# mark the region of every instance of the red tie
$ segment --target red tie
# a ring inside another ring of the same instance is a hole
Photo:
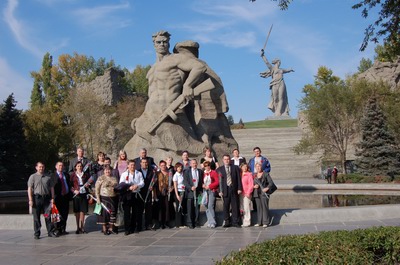
[[[63,178],[62,173],[59,173],[59,177],[62,185],[62,195],[65,195],[67,192],[64,179]]]

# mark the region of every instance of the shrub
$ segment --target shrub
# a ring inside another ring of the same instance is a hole
[[[337,180],[338,183],[388,183],[394,181],[396,181],[395,182],[399,180],[398,176],[394,178],[394,180],[389,176],[365,176],[359,173],[351,173],[349,174],[339,174]]]
[[[335,231],[323,232],[316,234],[281,236],[275,239],[253,244],[238,252],[232,252],[221,260],[214,263],[219,265],[228,264],[324,264],[398,264],[400,261],[400,227],[373,227],[375,228],[361,229],[350,231]]]

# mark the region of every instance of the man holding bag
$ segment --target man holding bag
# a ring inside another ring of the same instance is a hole
[[[35,204],[36,208],[31,212],[33,213],[34,229],[34,239],[40,239],[41,225],[40,214],[51,208],[51,207],[54,202],[54,190],[52,178],[44,173],[45,167],[42,162],[37,162],[35,169],[36,169],[36,173],[32,174],[29,178],[27,183],[28,187],[27,191],[29,200],[29,207],[32,208]],[[48,236],[50,237],[57,237],[59,236],[52,231],[52,224],[49,216],[45,219]]]

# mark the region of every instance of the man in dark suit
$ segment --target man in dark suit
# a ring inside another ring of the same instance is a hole
[[[147,150],[144,148],[143,148],[140,150],[139,157],[135,158],[136,171],[141,169],[141,161],[142,159],[146,159],[148,164],[148,169],[154,170],[153,169],[157,168],[157,165],[155,163],[153,158],[148,156],[147,155]]]
[[[190,162],[190,168],[184,171],[183,178],[183,183],[185,187],[185,195],[187,198],[187,224],[192,230],[196,226],[200,227],[200,224],[198,223],[200,210],[200,206],[197,200],[197,196],[202,192],[203,178],[203,171],[197,168],[197,160],[193,158]]]
[[[153,179],[155,173],[154,173],[153,169],[149,169],[148,162],[147,158],[143,158],[140,163],[140,167],[139,171],[142,173],[144,180],[144,186],[140,191],[142,198],[145,199],[148,192],[149,194],[146,202],[141,202],[141,213],[145,215],[145,230],[155,230],[155,226],[153,226],[153,212],[152,193],[152,188],[149,187],[152,179]],[[148,190],[151,189],[150,191]]]
[[[235,165],[230,165],[230,157],[227,153],[223,157],[223,165],[217,169],[220,181],[220,195],[223,199],[224,225],[224,227],[234,226],[240,228],[239,219],[239,196],[242,191],[242,184],[241,180],[239,167]],[[232,210],[232,220],[230,220],[230,207]]]
[[[63,162],[59,161],[55,165],[56,171],[51,175],[54,185],[54,202],[61,216],[61,221],[55,224],[55,233],[59,235],[64,235],[69,233],[66,230],[66,226],[69,210],[69,202],[71,198],[72,194],[70,189],[71,185],[69,175],[64,171],[64,167]]]
[[[85,166],[89,163],[91,162],[85,157],[84,156],[84,151],[82,147],[78,147],[77,150],[77,157],[73,158],[69,163],[69,168],[68,172],[69,174],[73,172],[75,170],[75,166],[78,161],[82,162],[82,165],[85,173],[87,170],[92,170],[89,168]],[[89,171],[90,175],[92,175],[90,171]]]

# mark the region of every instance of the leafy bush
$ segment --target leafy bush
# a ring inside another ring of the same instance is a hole
[[[289,264],[398,264],[400,261],[400,227],[373,227],[375,228],[361,229],[350,231],[335,231],[323,232],[316,234],[281,236],[275,239],[253,244],[238,252],[232,252],[221,260],[214,263],[219,265],[228,264]]]
[[[340,183],[388,183],[393,181],[396,182],[400,180],[399,176],[394,177],[394,180],[392,177],[388,176],[365,176],[361,174],[357,173],[351,173],[349,174],[339,174],[337,178],[337,182]]]

